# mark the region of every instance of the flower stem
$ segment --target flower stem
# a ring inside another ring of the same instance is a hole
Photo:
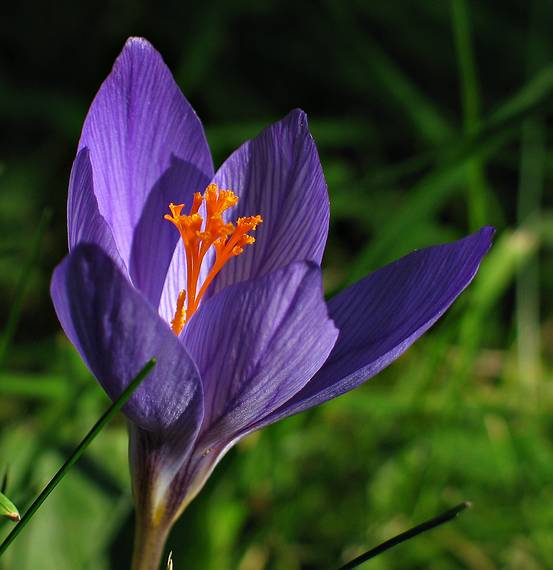
[[[169,525],[164,524],[156,525],[149,521],[144,521],[141,517],[137,517],[135,528],[134,544],[131,570],[159,570],[162,559],[164,548],[170,529]]]

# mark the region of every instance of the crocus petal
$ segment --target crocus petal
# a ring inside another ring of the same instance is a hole
[[[78,153],[73,165],[70,176],[67,212],[69,222],[68,243],[70,251],[80,243],[94,243],[103,249],[117,264],[120,268],[126,271],[114,241],[112,231],[99,211],[97,202],[94,192],[93,175],[89,157],[89,152],[87,148],[83,148]],[[81,222],[78,224],[70,222],[77,219]]]
[[[261,215],[264,221],[254,232],[256,243],[240,256],[226,265],[212,287],[212,294],[231,284],[253,278],[260,277],[296,261],[310,260],[320,265],[328,233],[329,213],[329,201],[326,184],[314,141],[309,131],[305,113],[296,109],[283,119],[266,129],[254,139],[247,142],[230,156],[217,173],[214,180],[220,187],[234,191],[240,198],[238,206],[227,211],[227,219],[232,221],[241,216]]]
[[[137,290],[133,288],[111,259],[97,245],[81,244],[76,247],[54,271],[51,287],[51,294],[58,317],[64,330],[108,395],[114,400],[150,358],[155,357],[157,361],[156,367],[131,398],[124,408],[125,413],[135,424],[148,431],[168,433],[178,425],[183,439],[192,439],[203,416],[201,383],[196,366],[184,347],[160,318],[155,310]]]
[[[84,125],[79,148],[88,147],[94,176],[94,187],[99,210],[111,228],[117,247],[134,283],[155,305],[159,299],[167,268],[173,254],[178,235],[163,218],[169,202],[190,202],[193,192],[202,190],[213,173],[212,160],[201,124],[193,109],[180,91],[159,53],[144,39],[130,38],[116,61],[112,71],[101,87],[91,106]],[[70,219],[70,229],[83,223],[81,216]]]
[[[329,302],[329,313],[341,333],[329,358],[313,379],[297,395],[261,423],[264,425],[332,399],[356,387],[376,374],[391,363],[439,319],[475,276],[483,257],[489,249],[494,230],[487,227],[472,235],[453,243],[432,247],[415,252],[377,271],[340,293]]]
[[[202,191],[209,182],[209,178],[189,164],[172,156],[170,167],[157,182],[147,200],[141,217],[136,227],[132,247],[130,263],[132,283],[141,290],[154,306],[159,305],[168,269],[176,249],[182,250],[178,232],[172,223],[164,219],[164,214],[169,213],[169,203],[178,203],[191,204],[194,192]]]
[[[337,331],[330,319],[323,297],[320,269],[312,263],[297,262],[259,279],[233,285],[204,302],[185,329],[182,339],[198,366],[203,380],[205,399],[205,415],[202,440],[208,445],[214,442],[227,441],[243,428],[269,414],[289,399],[309,381],[327,358],[337,338]]]

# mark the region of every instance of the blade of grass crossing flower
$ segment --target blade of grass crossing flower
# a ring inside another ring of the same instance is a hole
[[[21,314],[29,282],[39,254],[44,233],[51,218],[51,210],[45,210],[42,215],[36,231],[27,257],[22,266],[15,291],[15,296],[11,304],[11,309],[3,332],[0,338],[0,366],[3,364],[10,344],[18,324]]]
[[[27,524],[50,494],[61,481],[68,471],[79,459],[90,444],[105,426],[117,413],[122,408],[155,365],[156,359],[152,358],[129,384],[119,397],[96,423],[87,434],[71,455],[57,472],[44,489],[27,510],[24,514],[19,523],[6,538],[0,546],[0,556],[5,552],[8,547]]]
[[[454,0],[451,4],[452,12],[452,20],[461,85],[464,120],[464,131],[466,136],[472,136],[478,131],[480,120],[480,99],[475,60],[472,45],[469,12],[466,0]],[[472,232],[490,222],[487,218],[487,184],[485,178],[483,163],[476,158],[467,164],[467,192],[470,228]]]
[[[454,519],[463,511],[471,506],[471,503],[466,501],[453,508],[398,535],[388,540],[351,561],[345,565],[341,566],[339,570],[350,570],[358,567],[367,561],[392,548],[423,533],[433,529]]]

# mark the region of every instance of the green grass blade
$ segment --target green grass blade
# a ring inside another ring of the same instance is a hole
[[[61,400],[67,398],[67,385],[62,376],[55,374],[48,373],[44,374],[29,374],[13,372],[7,373],[0,373],[0,397],[4,398],[9,397],[26,398],[34,400]]]
[[[478,146],[462,147],[455,156],[432,171],[411,189],[409,193],[409,198],[382,229],[378,240],[373,243],[369,243],[366,248],[362,249],[352,264],[352,268],[347,282],[352,283],[384,263],[391,261],[387,256],[394,250],[394,245],[398,243],[409,243],[409,240],[401,240],[404,231],[415,223],[433,216],[461,187],[465,172],[468,156],[480,155],[483,160],[497,151],[511,135],[507,130],[502,134],[479,141]],[[408,249],[403,252],[394,252],[394,255],[408,253]]]
[[[365,562],[390,549],[408,540],[448,522],[454,519],[463,511],[471,506],[471,503],[466,501],[453,508],[400,534],[372,549],[341,567],[340,570],[350,570],[359,566]]]
[[[10,520],[16,522],[20,521],[20,516],[17,508],[9,498],[0,491],[0,517],[9,519]]]
[[[43,213],[39,223],[26,260],[21,270],[17,283],[15,294],[5,328],[0,338],[0,367],[3,364],[10,344],[18,324],[21,314],[29,280],[29,276],[37,260],[40,250],[44,233],[51,217],[51,211],[46,209]]]
[[[409,199],[402,208],[382,231],[377,241],[370,244],[360,252],[353,263],[347,283],[351,283],[362,277],[382,263],[391,261],[385,257],[391,246],[396,243],[404,228],[410,227],[414,220],[420,220],[433,215],[460,187],[467,165],[473,160],[484,162],[490,158],[519,132],[520,125],[546,103],[553,89],[553,64],[539,72],[521,89],[501,104],[489,117],[482,121],[478,132],[473,136],[468,136],[454,146],[436,154],[437,167],[411,189]]]
[[[7,489],[9,476],[9,467],[6,467],[0,485],[0,493],[5,493]]]
[[[498,136],[502,138],[504,143],[509,142],[517,132],[524,121],[547,106],[550,102],[553,91],[553,65],[549,65],[538,72],[520,89],[497,106],[495,110],[487,116],[482,117],[478,131],[470,135],[464,135],[461,141],[455,140],[450,143],[441,144],[433,150],[423,152],[404,161],[387,166],[375,172],[370,172],[359,186],[368,187],[374,187],[385,190],[387,186],[397,184],[402,177],[415,175],[433,166],[451,162],[453,156],[458,160],[468,160],[473,155],[479,152]]]
[[[460,326],[460,333],[459,344],[461,348],[456,366],[455,381],[449,382],[450,390],[456,390],[460,388],[472,369],[477,351],[486,328],[485,323],[491,311],[498,303],[506,289],[513,283],[518,272],[531,258],[539,245],[540,237],[536,232],[529,228],[521,228],[514,231],[504,231],[495,243],[481,266],[478,277],[472,285],[470,291],[469,303]],[[446,390],[444,394],[444,400],[449,401],[452,406],[456,406],[457,402],[451,393]]]
[[[480,99],[475,60],[472,45],[469,12],[466,0],[453,0],[451,5],[452,9],[452,19],[461,85],[464,121],[464,131],[466,136],[471,136],[478,131],[480,120]],[[473,231],[490,222],[487,218],[487,186],[483,164],[479,159],[473,159],[467,166],[467,192],[470,227]]]
[[[515,122],[520,122],[526,118],[531,114],[550,104],[550,96],[553,89],[553,65],[550,64],[539,71],[519,90],[502,104],[494,111],[486,122],[485,129],[491,129],[502,128],[505,124]]]
[[[539,262],[536,251],[532,253],[526,263],[518,272],[516,279],[516,307],[515,312],[517,328],[517,360],[519,376],[522,387],[528,393],[524,395],[538,402],[538,384],[541,373],[541,363],[540,352],[541,348]],[[518,196],[518,222],[522,225],[532,225],[532,221],[539,216],[542,192],[544,184],[545,154],[545,131],[542,124],[529,118],[522,128],[522,140],[520,174]]]
[[[91,429],[74,451],[27,510],[18,524],[6,538],[0,546],[0,557],[28,523],[54,489],[61,481],[68,471],[79,459],[90,444],[105,426],[117,413],[125,404],[131,396],[155,365],[155,359],[151,359],[142,369],[117,399]]]
[[[403,71],[401,67],[386,51],[381,45],[362,30],[353,12],[347,9],[347,3],[327,1],[325,5],[329,16],[338,30],[340,28],[346,43],[337,45],[333,48],[341,51],[341,57],[347,64],[342,68],[350,81],[355,81],[357,88],[370,93],[375,83],[379,88],[411,123],[421,138],[431,145],[440,144],[453,137],[455,133],[442,109],[417,86],[416,82]],[[367,76],[372,79],[367,82]]]
[[[451,4],[452,10],[452,19],[456,50],[461,82],[464,117],[464,126],[466,132],[472,132],[478,125],[480,113],[480,99],[476,68],[472,46],[472,42],[468,9],[467,4],[465,0],[453,0]]]
[[[537,252],[533,253],[525,265],[518,273],[516,280],[516,303],[515,307],[517,363],[522,398],[531,400],[537,405],[540,400],[540,381],[542,377],[540,314],[540,264]],[[543,120],[534,117],[524,121],[521,133],[521,149],[517,204],[517,221],[520,226],[534,226],[540,217],[547,163],[546,140],[546,128]],[[539,0],[534,0],[531,4],[531,9],[527,51],[527,68],[529,74],[550,61],[550,50],[547,44],[543,45],[539,42],[540,35],[548,33],[548,27],[544,9]]]

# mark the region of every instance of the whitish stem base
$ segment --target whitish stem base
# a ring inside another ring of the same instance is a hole
[[[164,548],[170,529],[168,525],[164,524],[157,526],[137,518],[135,530],[134,545],[131,570],[159,570],[163,555]]]

